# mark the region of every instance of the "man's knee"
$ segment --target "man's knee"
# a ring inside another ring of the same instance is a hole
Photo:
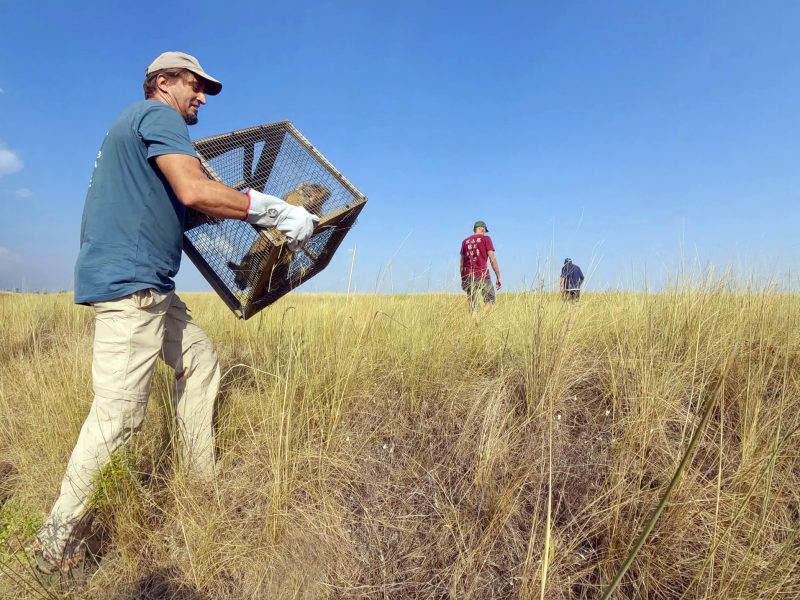
[[[183,348],[181,353],[174,360],[166,362],[174,369],[179,389],[193,381],[197,385],[206,388],[214,395],[219,383],[220,373],[219,360],[214,346],[209,339],[204,336],[197,339],[187,347]]]
[[[206,336],[195,340],[184,352],[184,368],[194,371],[201,371],[208,372],[217,371],[219,367],[219,362],[216,350],[213,344]]]
[[[125,390],[102,389],[102,394],[95,394],[92,407],[87,418],[87,422],[95,421],[102,429],[120,429],[135,432],[140,428],[144,420],[147,406],[147,396],[128,397]]]

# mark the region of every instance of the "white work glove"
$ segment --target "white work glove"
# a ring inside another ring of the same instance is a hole
[[[275,196],[266,194],[250,189],[247,193],[250,199],[248,214],[245,219],[249,223],[262,227],[274,227],[286,236],[289,249],[294,252],[299,251],[312,235],[315,225],[319,222],[319,218],[300,206],[294,206]]]

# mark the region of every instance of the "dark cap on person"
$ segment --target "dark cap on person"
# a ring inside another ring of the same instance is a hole
[[[481,220],[479,220],[474,223],[473,230],[474,230],[479,227],[483,227],[488,234],[488,230],[489,231],[487,226],[485,222]]]
[[[222,83],[205,72],[198,61],[195,57],[185,53],[176,51],[169,51],[161,54],[148,66],[145,72],[146,76],[158,71],[166,69],[182,68],[190,71],[205,81],[205,93],[208,95],[215,95],[219,94],[222,88]]]

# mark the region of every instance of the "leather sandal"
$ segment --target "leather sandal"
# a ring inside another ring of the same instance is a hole
[[[38,542],[32,553],[32,564],[34,568],[34,575],[41,584],[47,587],[53,587],[63,584],[70,584],[85,580],[88,575],[86,570],[87,564],[84,554],[67,558],[57,559]]]

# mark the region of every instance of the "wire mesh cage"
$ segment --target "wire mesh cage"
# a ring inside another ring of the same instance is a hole
[[[263,229],[243,221],[213,218],[193,210],[188,210],[183,239],[183,249],[214,289],[237,316],[244,319],[249,318],[325,268],[363,207],[367,200],[289,121],[282,121],[196,140],[194,144],[204,170],[209,177],[238,190],[252,188],[281,198],[290,203],[303,206],[321,218],[311,238],[301,250],[292,253],[285,244],[285,236],[274,228]]]

